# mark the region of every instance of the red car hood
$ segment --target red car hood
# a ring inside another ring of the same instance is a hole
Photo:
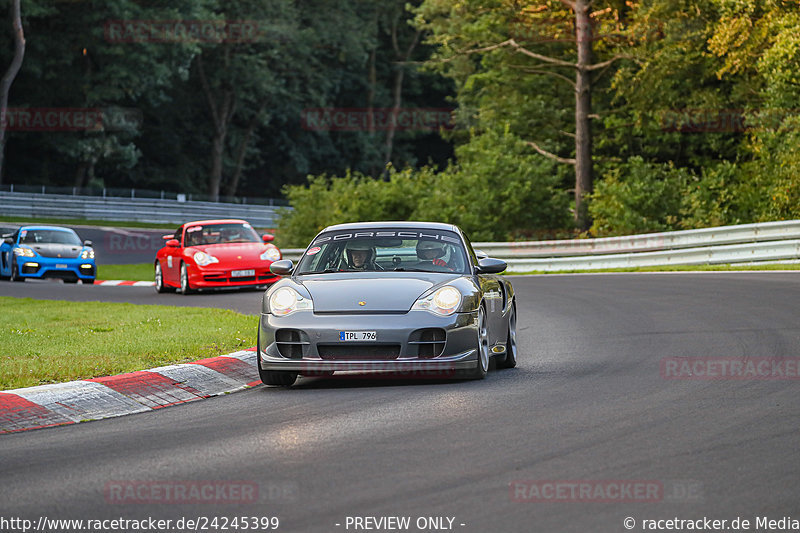
[[[220,261],[214,265],[227,264],[237,264],[240,262],[257,263],[262,262],[266,267],[270,262],[261,260],[260,256],[267,248],[266,244],[256,243],[231,243],[227,244],[216,244],[193,246],[187,250],[191,255],[197,251],[202,251],[217,258]]]

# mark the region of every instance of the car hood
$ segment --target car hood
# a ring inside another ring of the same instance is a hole
[[[42,257],[55,258],[66,258],[73,259],[78,257],[82,249],[82,246],[65,244],[51,243],[43,243],[41,244],[29,244],[23,245],[31,248]]]
[[[328,274],[298,277],[297,281],[308,290],[313,300],[315,313],[384,312],[408,312],[416,300],[429,289],[456,279],[460,275],[435,273],[368,273],[360,274],[348,273],[336,274]]]
[[[192,246],[189,250],[192,255],[197,251],[202,251],[217,258],[221,262],[256,261],[260,261],[260,256],[267,248],[263,243],[231,243],[227,244],[219,244]]]

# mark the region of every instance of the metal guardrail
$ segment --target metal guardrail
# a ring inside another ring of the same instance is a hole
[[[221,218],[241,218],[260,228],[275,228],[278,207],[260,205],[205,202],[180,202],[176,200],[106,197],[59,195],[10,192],[1,191],[0,196],[0,212],[4,216],[10,216],[24,218],[40,217],[57,218],[73,218],[93,220],[150,222],[177,225],[193,220]]]
[[[800,221],[794,220],[698,229],[604,238],[501,243],[487,242],[474,243],[475,248],[483,250],[493,257],[506,258],[525,257],[551,257],[631,253],[711,246],[790,239],[800,239]]]
[[[490,256],[506,260],[509,272],[588,270],[673,265],[732,264],[747,264],[799,260],[800,256],[800,220],[794,220],[730,226],[607,238],[501,243],[497,242],[473,242],[475,250],[481,250]],[[297,261],[305,249],[283,249],[284,258]]]

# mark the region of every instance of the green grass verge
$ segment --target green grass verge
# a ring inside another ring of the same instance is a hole
[[[116,303],[50,301],[25,298],[0,297],[0,355],[0,390],[110,375],[216,356],[255,346],[258,319],[228,310]]]
[[[97,266],[98,272],[97,279],[106,280],[121,280],[144,281],[154,281],[154,268],[153,263],[141,263],[139,264],[105,265],[101,264]]]
[[[513,275],[550,274],[596,273],[617,272],[664,272],[687,271],[755,271],[768,270],[783,271],[800,270],[800,264],[774,264],[754,265],[680,265],[641,267],[621,268],[595,269],[548,271],[506,272],[506,274]]]
[[[142,222],[111,221],[101,220],[58,218],[27,218],[0,216],[0,222],[8,222],[20,225],[47,224],[57,225],[74,226],[78,225],[87,226],[114,227],[135,228],[164,229],[174,231],[180,224],[162,224]]]

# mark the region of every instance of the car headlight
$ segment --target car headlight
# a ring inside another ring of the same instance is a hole
[[[444,316],[448,316],[457,311],[462,302],[462,295],[457,289],[451,286],[444,286],[430,294],[417,300],[411,310],[426,310]]]
[[[80,255],[80,259],[86,260],[87,259],[94,259],[95,257],[95,253],[93,249],[86,249],[82,251]]]
[[[193,256],[195,263],[200,266],[205,266],[213,263],[217,263],[218,259],[215,257],[202,251],[197,251]]]
[[[277,261],[281,259],[281,254],[278,248],[273,245],[267,245],[267,249],[260,255],[260,259],[266,261]]]
[[[311,299],[305,298],[292,288],[286,287],[282,287],[271,294],[269,298],[269,309],[271,313],[277,316],[285,316],[295,311],[302,310],[313,309],[313,303]]]
[[[16,256],[23,257],[35,257],[35,253],[32,249],[25,247],[16,247],[18,248],[14,248],[14,253]]]

